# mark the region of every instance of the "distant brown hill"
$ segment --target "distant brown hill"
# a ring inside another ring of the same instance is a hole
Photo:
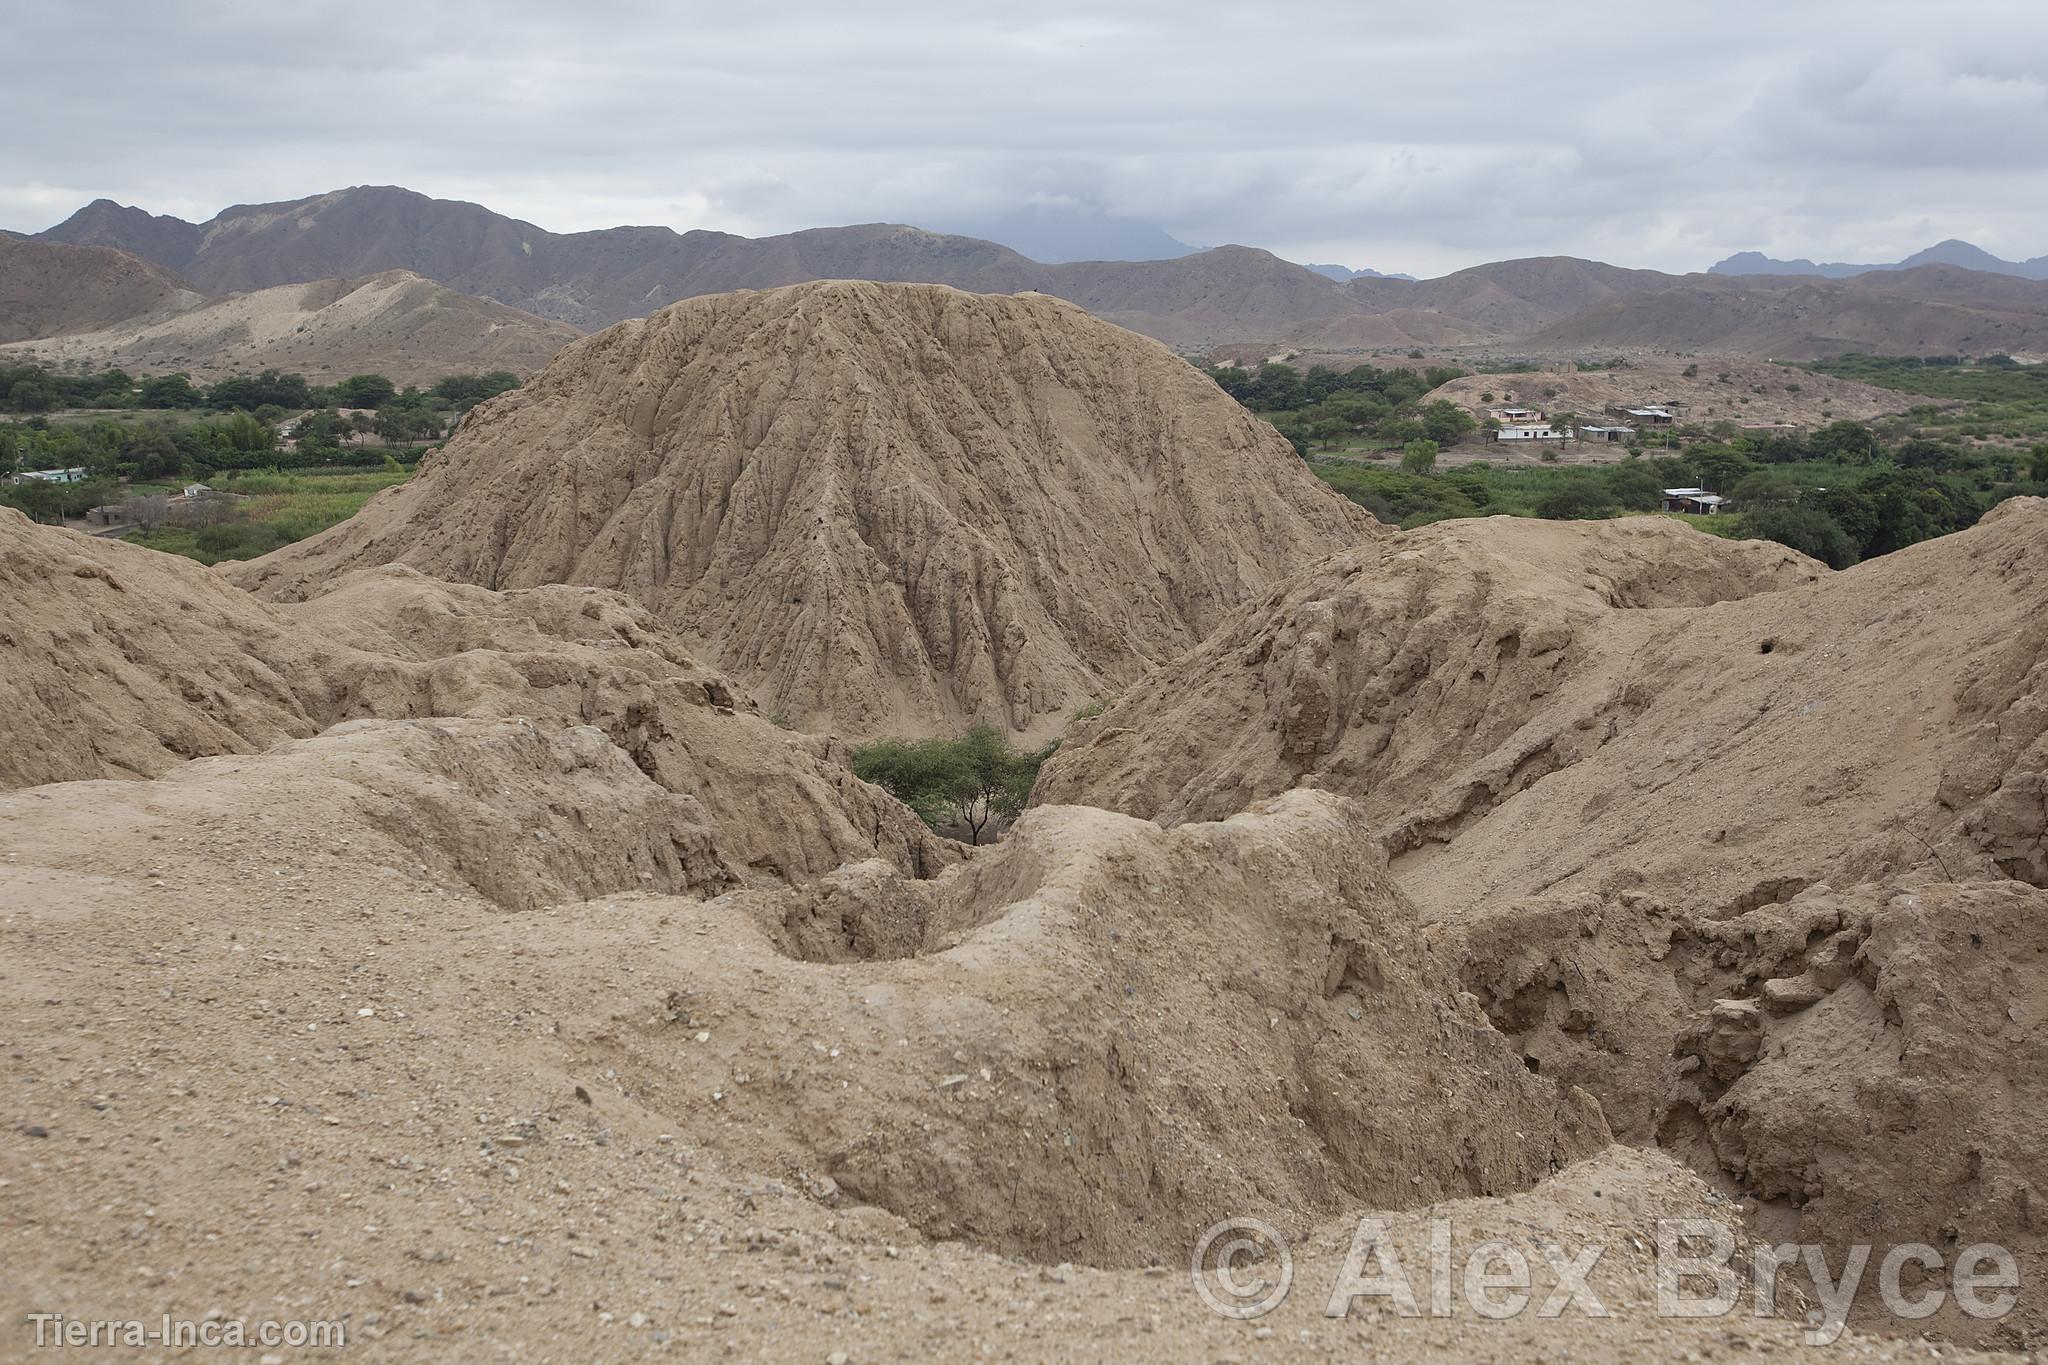
[[[0,347],[0,355],[60,365],[115,366],[139,372],[185,371],[200,379],[274,367],[294,371],[322,383],[365,372],[384,373],[401,383],[429,382],[453,372],[502,369],[525,375],[540,368],[578,334],[573,327],[465,294],[408,272],[392,271],[364,278],[288,285],[212,299],[180,286],[166,272],[112,249],[0,242],[0,291],[18,292],[26,302],[19,315],[33,329]],[[37,252],[39,264],[19,273],[7,267],[11,252]]]
[[[0,343],[96,328],[142,313],[193,306],[205,298],[168,271],[127,253],[102,247],[73,247],[0,236]]]
[[[1861,351],[1879,353],[2036,353],[2048,350],[2048,284],[1938,265],[1834,280],[1799,277],[1768,278],[1692,276],[1665,290],[1619,296],[1535,331],[1526,340],[1534,347],[1645,346],[1797,359]]]
[[[180,272],[202,288],[221,293],[401,269],[589,331],[694,296],[828,279],[937,283],[983,293],[1043,292],[1065,297],[1114,322],[1187,348],[1284,334],[1305,323],[1364,311],[1332,280],[1252,247],[1227,247],[1167,261],[1040,264],[996,243],[887,223],[821,228],[757,239],[715,232],[632,226],[560,235],[473,204],[436,199],[396,187],[357,187],[284,203],[230,207],[205,224],[183,224],[100,199],[40,236],[44,240],[116,245]]]
[[[689,297],[828,279],[937,283],[982,293],[1047,292],[1190,353],[1233,344],[1361,351],[1506,343],[1535,352],[1613,346],[1797,357],[1847,349],[1907,353],[2038,349],[2036,282],[1936,265],[1833,281],[1786,275],[1666,274],[1559,255],[1493,262],[1427,281],[1366,276],[1341,282],[1253,247],[1227,246],[1168,260],[1039,263],[995,242],[890,223],[827,227],[756,239],[725,233],[633,225],[564,235],[471,203],[442,200],[397,187],[354,187],[293,201],[233,207],[198,225],[98,199],[36,240],[122,247],[216,294],[404,270],[529,313],[591,331]]]
[[[1668,289],[1684,278],[1654,271],[1629,269],[1571,257],[1536,257],[1489,263],[1430,280],[1356,279],[1343,286],[1359,304],[1373,313],[1402,309],[1444,314],[1496,335],[1519,336],[1618,297]]]

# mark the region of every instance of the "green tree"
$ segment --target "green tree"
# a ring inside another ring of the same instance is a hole
[[[463,412],[490,398],[519,387],[520,382],[517,376],[507,371],[495,371],[480,375],[462,374],[448,376],[436,383],[428,393],[432,401]],[[1240,393],[1232,392],[1242,403],[1243,397]]]
[[[1847,568],[1857,562],[1859,553],[1857,544],[1835,519],[1818,508],[1778,502],[1745,512],[1740,518],[1740,538],[1751,540],[1770,540],[1792,548],[1839,569]]]
[[[1439,451],[1437,442],[1427,438],[1418,438],[1407,443],[1404,447],[1401,463],[1402,471],[1411,475],[1425,476],[1434,472]]]
[[[148,408],[179,409],[197,407],[203,396],[191,383],[189,377],[183,373],[174,373],[145,379],[141,384],[140,405]]]
[[[1955,446],[1916,437],[1904,442],[1898,448],[1894,457],[1896,463],[1903,468],[1924,469],[1940,472],[1955,470],[1967,464],[1969,459]]]
[[[1807,444],[1818,458],[1867,463],[1877,459],[1879,447],[1874,433],[1863,424],[1845,419],[1835,421],[1813,433]]]
[[[1605,515],[1610,505],[1606,497],[1594,486],[1574,481],[1545,493],[1534,505],[1535,514],[1540,518],[1562,520],[1598,519]]]
[[[936,829],[965,829],[971,843],[980,844],[984,835],[994,838],[1024,808],[1039,769],[1053,749],[1021,754],[990,726],[978,726],[957,739],[883,740],[856,750],[852,761],[856,775],[889,791]]]
[[[1476,423],[1472,415],[1461,406],[1446,399],[1436,399],[1423,406],[1416,415],[1429,439],[1440,447],[1454,444],[1475,429]]]
[[[1702,486],[1718,491],[1728,489],[1757,468],[1756,462],[1745,453],[1732,449],[1707,446],[1696,449],[1690,457],[1690,461],[1699,474]]]
[[[1737,507],[1746,512],[1759,507],[1797,503],[1801,500],[1802,490],[1789,476],[1776,470],[1762,470],[1744,477],[1733,486],[1730,495]]]
[[[392,380],[380,374],[360,374],[348,378],[333,386],[331,396],[335,406],[376,409],[397,395],[397,387]]]
[[[1640,464],[1610,465],[1601,471],[1602,479],[1614,504],[1629,511],[1647,512],[1655,510],[1660,504],[1663,485],[1655,471]]]

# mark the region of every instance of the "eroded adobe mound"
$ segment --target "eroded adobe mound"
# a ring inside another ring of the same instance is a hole
[[[1734,914],[1823,880],[1842,886],[1909,869],[1955,877],[2039,875],[2048,716],[2038,699],[2048,648],[2048,502],[2017,498],[1970,529],[1834,574],[1772,544],[1722,542],[1652,519],[1604,523],[1450,522],[1329,560],[1235,618],[1201,647],[1133,688],[1066,743],[1042,775],[1037,800],[1099,804],[1166,821],[1216,817],[1297,783],[1326,787],[1363,799],[1410,892],[1432,917],[1547,890],[1651,890],[1683,906]]]
[[[1315,481],[1278,436],[1164,348],[1045,295],[975,296],[937,286],[828,282],[689,300],[570,346],[536,381],[475,412],[415,478],[333,531],[230,572],[236,580],[270,597],[303,597],[350,568],[390,563],[497,589],[563,583],[614,588],[644,605],[794,725],[855,735],[950,731],[978,721],[1037,736],[1056,732],[1069,713],[1198,642],[1233,607],[1327,552],[1368,538],[1378,523]]]
[[[263,604],[188,560],[30,523],[11,509],[0,512],[0,702],[10,715],[9,742],[0,746],[0,788],[105,777],[157,777],[196,757],[254,753],[358,719],[499,718],[549,729],[592,727],[618,750],[619,760],[694,804],[696,822],[718,836],[721,861],[736,873],[719,886],[801,879],[856,860],[880,856],[907,873],[932,873],[958,855],[895,800],[853,777],[842,745],[777,729],[732,682],[693,660],[645,611],[611,593],[558,586],[505,594],[441,582],[395,567],[347,576],[309,603]]]
[[[1408,1206],[1440,1197],[1519,1191],[1607,1141],[1606,1127],[1584,1094],[1532,1074],[1427,947],[1418,920],[1365,837],[1351,802],[1301,791],[1228,821],[1167,829],[1108,812],[1066,807],[1036,810],[1001,843],[930,882],[911,882],[871,862],[789,892],[743,892],[676,913],[676,935],[651,958],[665,992],[621,1012],[587,1056],[696,1138],[897,1213],[927,1233],[1051,1260],[1136,1264],[1174,1259],[1215,1219],[1257,1214],[1289,1227],[1356,1205]]]

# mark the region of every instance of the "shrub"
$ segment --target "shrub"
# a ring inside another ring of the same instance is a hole
[[[1039,769],[1057,745],[1032,753],[1020,753],[990,726],[978,726],[957,739],[883,740],[856,750],[852,761],[856,775],[886,789],[936,829],[965,828],[970,842],[978,845],[985,832],[993,839],[1024,808]]]
[[[1835,519],[1819,508],[1787,503],[1773,503],[1741,515],[1741,539],[1774,541],[1818,559],[1837,569],[1847,568],[1857,562],[1858,550],[1854,541]]]

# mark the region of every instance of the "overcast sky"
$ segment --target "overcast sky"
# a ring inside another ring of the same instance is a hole
[[[1556,252],[1674,270],[1696,269],[1741,248],[1830,260],[1888,261],[1944,237],[1963,237],[2008,258],[2048,254],[2048,10],[2043,0],[1718,0],[1708,3],[1466,0],[1390,5],[1183,1],[1167,4],[776,3],[528,3],[5,0],[0,9],[9,131],[0,141],[0,226],[40,231],[96,196],[201,220],[228,204],[295,198],[351,184],[399,184],[569,230],[634,222],[760,234],[875,219],[941,225],[1048,200],[1144,219],[1195,245],[1247,242],[1292,258],[1431,275],[1486,260]]]

